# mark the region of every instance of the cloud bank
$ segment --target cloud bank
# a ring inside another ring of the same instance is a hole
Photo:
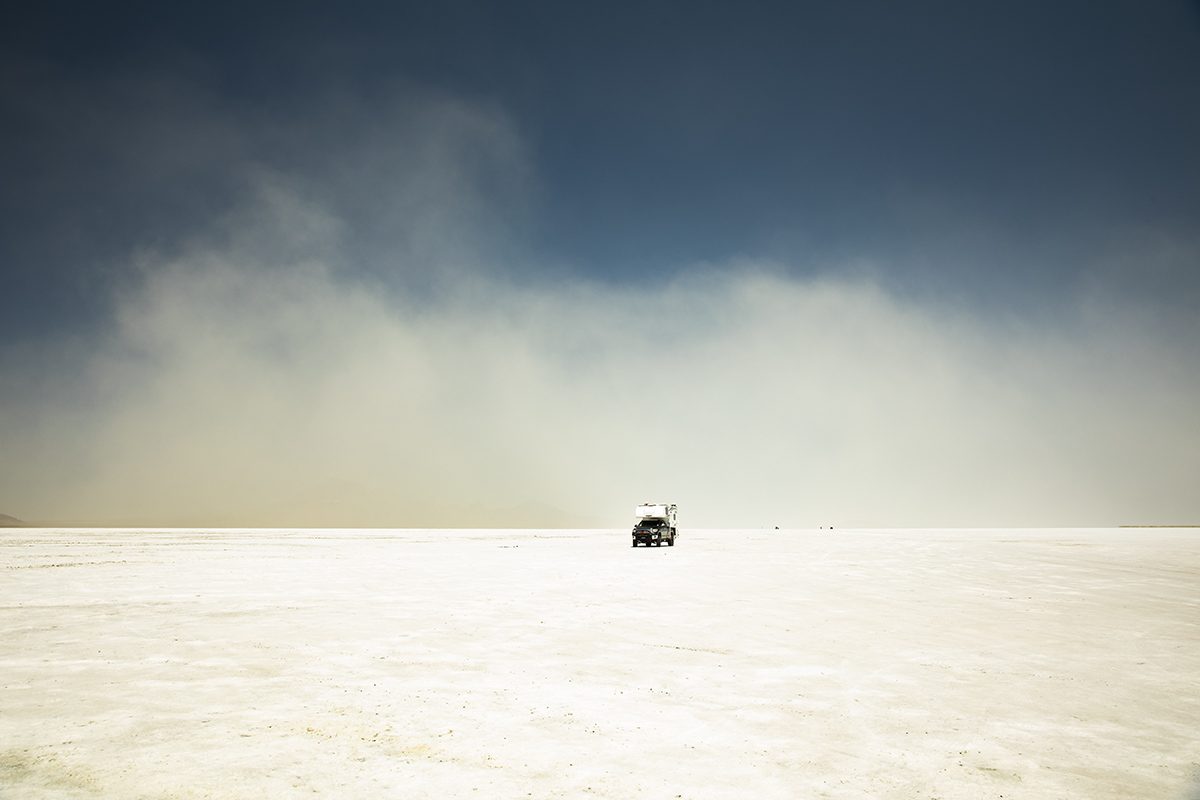
[[[1200,335],[1189,315],[1161,305],[1132,303],[1100,284],[1037,316],[974,315],[949,303],[911,299],[856,271],[828,268],[820,278],[795,278],[783,264],[746,259],[689,267],[666,283],[612,285],[549,273],[513,234],[537,205],[527,146],[499,109],[440,96],[408,96],[365,130],[330,147],[308,144],[272,160],[253,148],[234,161],[243,187],[235,204],[169,241],[139,248],[107,284],[111,313],[103,331],[6,349],[0,406],[0,509],[24,519],[119,524],[385,526],[625,525],[636,502],[676,501],[685,527],[938,526],[1175,524],[1200,522]]]
[[[179,524],[455,526],[510,524],[621,524],[633,503],[667,498],[682,505],[691,525],[1073,525],[1194,522],[1200,385],[1194,349],[1170,345],[1154,327],[1098,307],[1052,329],[988,325],[900,302],[869,283],[799,282],[751,267],[692,275],[660,289],[606,289],[583,285],[531,289],[478,281],[420,307],[397,304],[366,286],[340,283],[319,263],[258,272],[216,259],[168,267],[122,303],[118,327],[75,380],[89,396],[83,407],[44,397],[32,429],[6,426],[6,453],[57,453],[58,459],[5,459],[6,502],[23,516]]]

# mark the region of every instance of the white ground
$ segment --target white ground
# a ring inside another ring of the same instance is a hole
[[[737,798],[1087,798],[1192,798],[1200,752],[1200,530],[953,531],[683,531],[675,548],[632,549],[627,531],[167,531],[11,529],[0,538],[0,798],[28,798]]]

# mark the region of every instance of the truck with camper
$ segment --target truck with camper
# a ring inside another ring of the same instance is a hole
[[[632,532],[633,546],[640,544],[647,546],[660,546],[664,543],[673,547],[677,535],[676,518],[676,506],[672,504],[642,504],[637,507],[635,512],[636,522]]]

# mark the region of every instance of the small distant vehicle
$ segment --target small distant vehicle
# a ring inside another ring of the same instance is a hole
[[[664,542],[669,546],[673,546],[677,535],[676,518],[676,506],[672,504],[643,504],[636,507],[635,515],[637,520],[632,532],[633,546],[640,544],[647,546],[661,546]]]

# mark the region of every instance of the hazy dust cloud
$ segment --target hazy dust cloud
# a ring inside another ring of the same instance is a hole
[[[0,403],[0,509],[24,519],[118,524],[386,526],[623,526],[638,501],[675,501],[685,526],[930,526],[1176,524],[1200,521],[1200,354],[1194,322],[1151,305],[1132,305],[1099,287],[1048,314],[980,317],[950,303],[915,300],[831,265],[826,278],[791,278],[787,265],[745,260],[683,268],[674,281],[639,287],[563,277],[520,246],[520,221],[536,213],[537,188],[526,145],[502,112],[442,97],[407,102],[343,151],[296,156],[286,169],[250,156],[234,161],[246,187],[236,209],[162,246],[138,248],[109,284],[112,314],[102,331],[7,350]]]

